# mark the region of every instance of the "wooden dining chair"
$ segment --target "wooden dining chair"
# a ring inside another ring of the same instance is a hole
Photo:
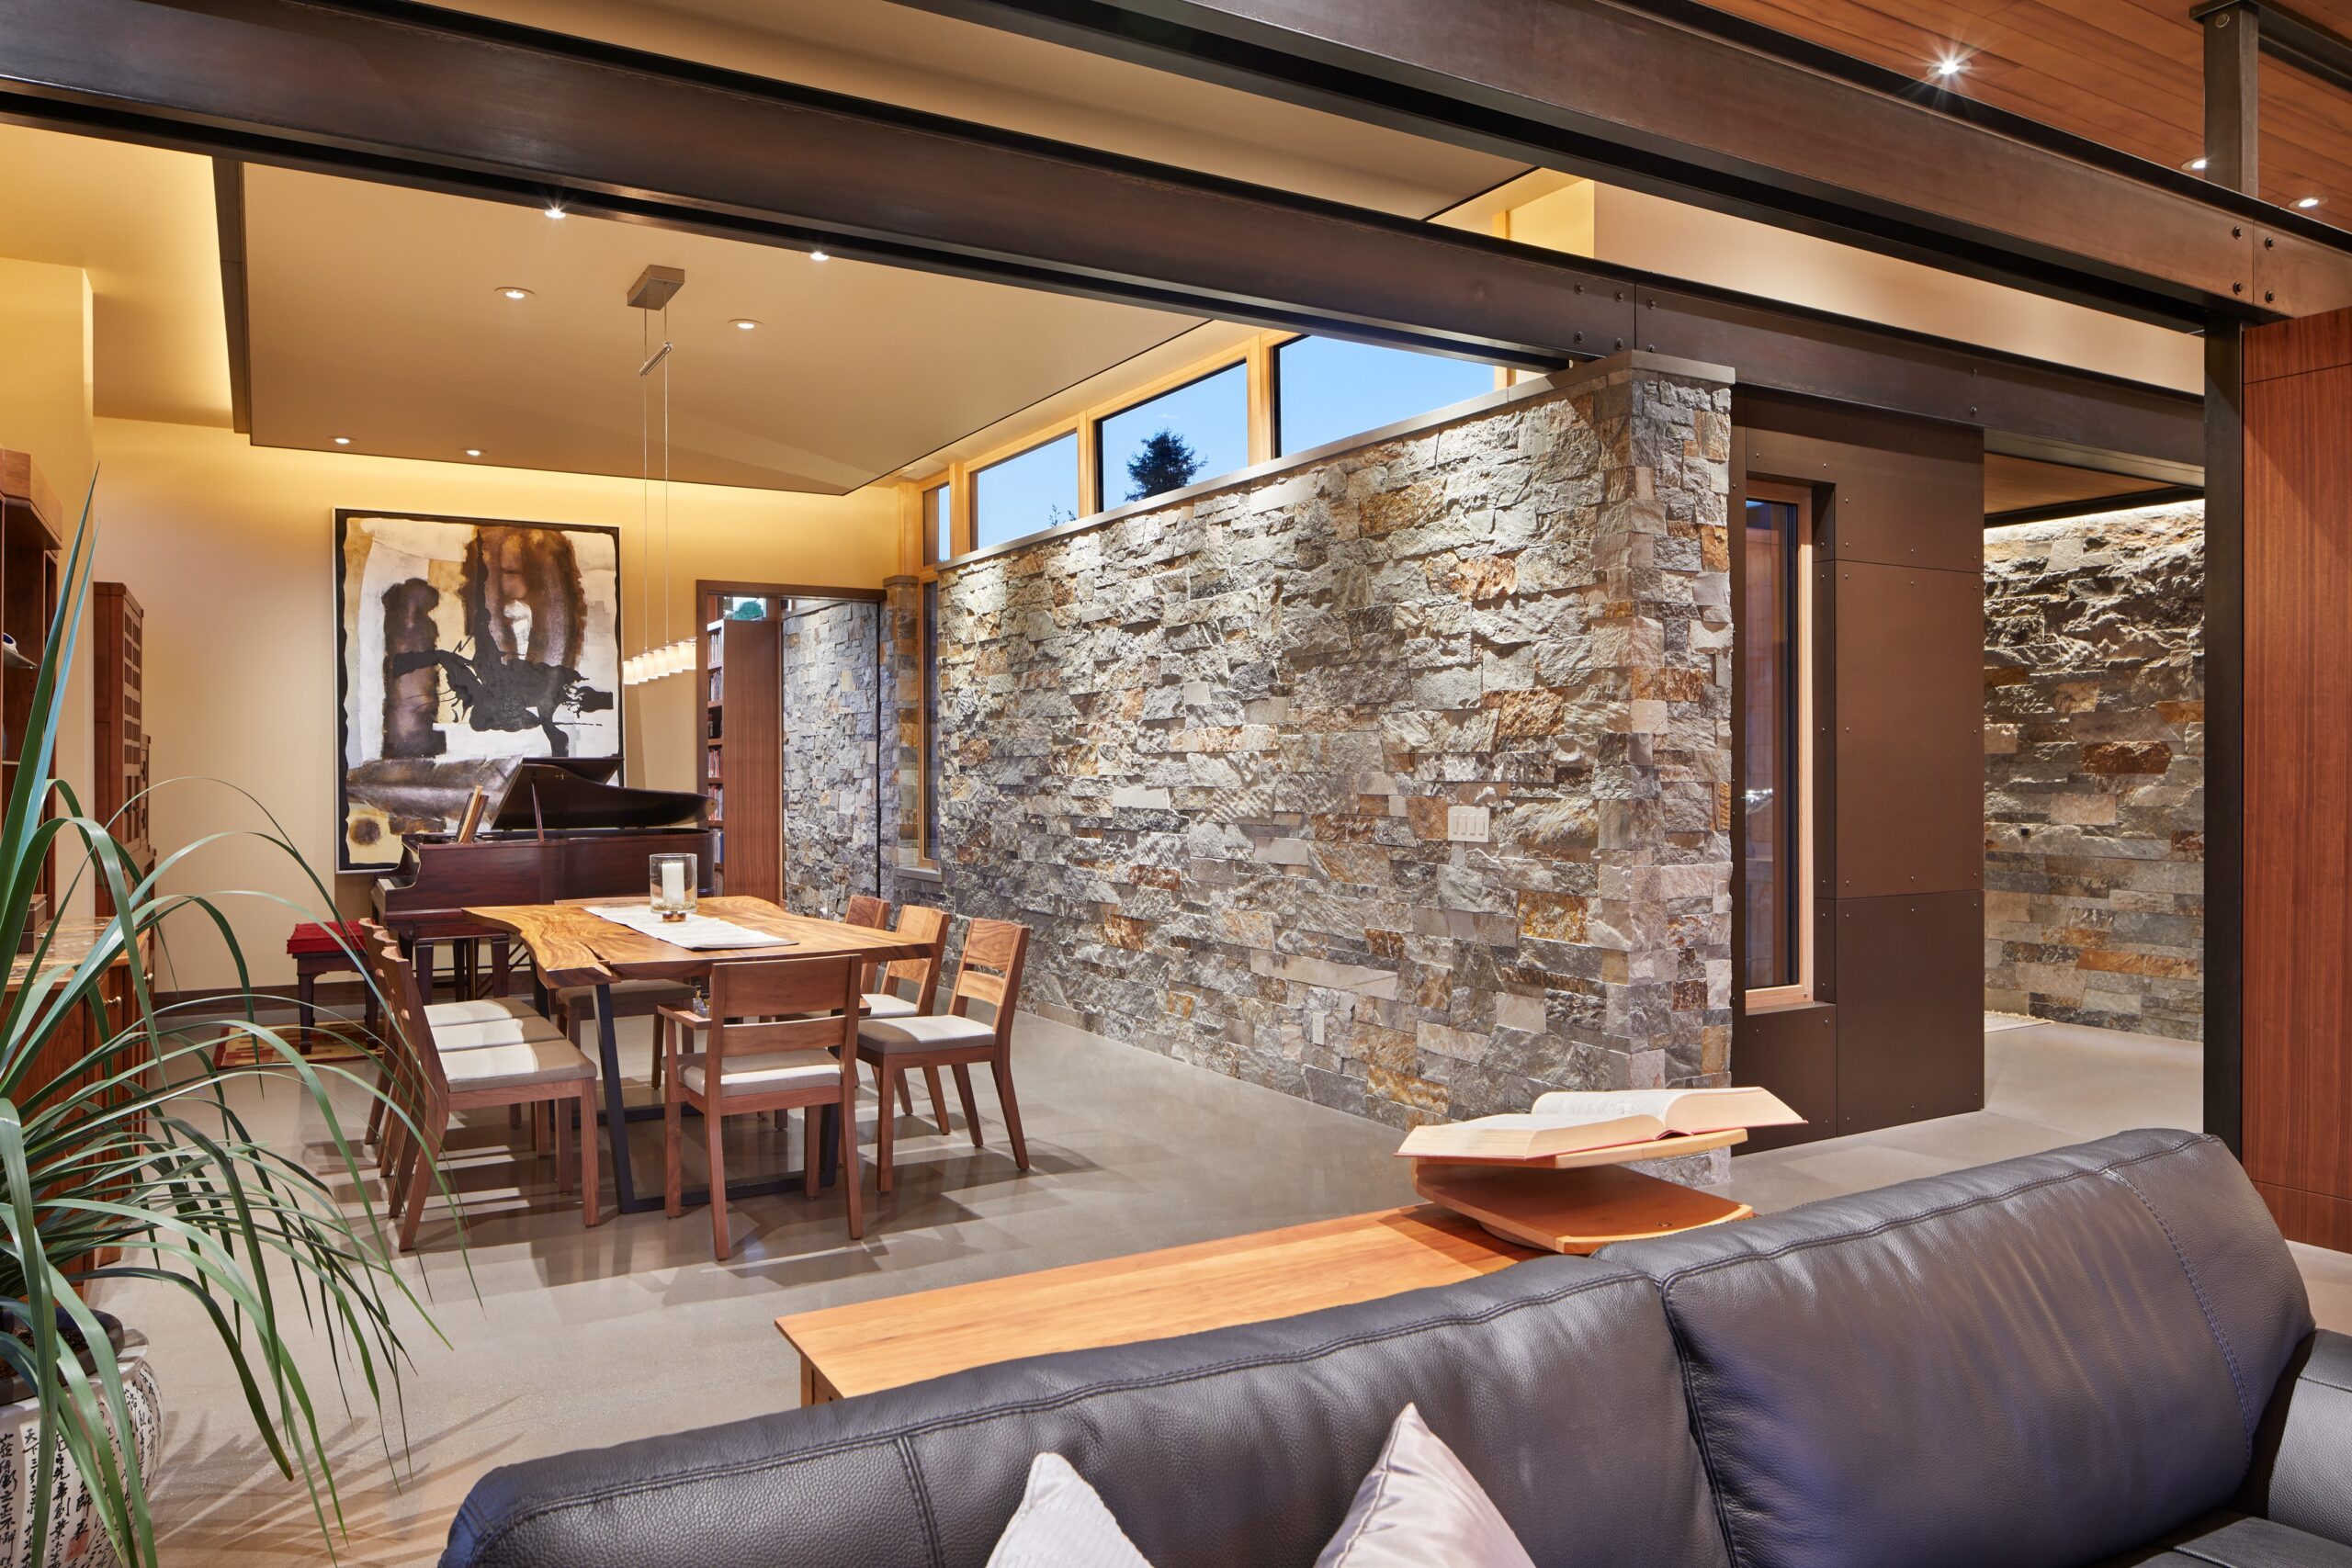
[[[560,1191],[571,1191],[574,1176],[571,1143],[571,1111],[580,1111],[579,1178],[585,1225],[594,1226],[601,1220],[594,1064],[566,1039],[510,1018],[435,1024],[419,992],[413,970],[392,942],[371,942],[372,964],[401,1055],[397,1096],[407,1118],[387,1125],[379,1163],[388,1183],[388,1205],[397,1219],[400,1250],[412,1250],[450,1124],[459,1111],[516,1103],[532,1108],[550,1105]]]
[[[862,1179],[856,1132],[856,1047],[862,965],[850,956],[723,961],[712,966],[707,1014],[668,1006],[658,1012],[659,1048],[668,1058],[665,1078],[665,1213],[674,1219],[683,1212],[683,1112],[690,1106],[703,1114],[715,1258],[723,1262],[731,1253],[722,1132],[727,1116],[805,1111],[804,1194],[815,1198],[820,1179],[820,1114],[827,1106],[838,1107],[849,1235],[854,1241],[863,1235]],[[685,1051],[697,1029],[707,1032],[704,1051]]]
[[[1010,1064],[1010,1042],[1030,931],[1023,924],[976,918],[968,921],[948,1013],[867,1020],[858,1027],[857,1055],[896,1077],[911,1067],[952,1067],[974,1145],[983,1144],[968,1069],[983,1062],[991,1068],[1018,1168],[1026,1171],[1029,1165]],[[894,1143],[890,1117],[879,1118],[876,1153],[878,1190],[891,1190]],[[992,1008],[992,1017],[987,1022],[969,1015],[975,1002]]]
[[[422,1003],[423,1015],[435,1030],[436,1045],[444,1052],[565,1037],[563,1027],[524,1002],[507,998],[481,998]],[[396,935],[376,921],[358,922],[364,964],[371,987],[370,1008],[384,989],[383,954],[401,960]],[[413,1059],[394,1038],[388,1021],[379,1064],[381,1085],[390,1085],[394,1075]],[[371,1104],[366,1142],[380,1146],[387,1101],[380,1097]],[[420,997],[424,996],[424,981],[411,969]],[[379,947],[382,953],[370,955],[369,946]]]
[[[896,960],[878,967],[860,998],[865,1018],[872,1020],[929,1015],[934,1004],[948,917],[944,911],[910,903],[901,908],[895,933],[933,944],[933,952],[926,956]],[[899,1103],[910,1115],[912,1111],[911,1093],[904,1072],[888,1072],[879,1060],[870,1060],[877,1095],[887,1108],[893,1082]],[[923,1067],[940,1134],[953,1133],[937,1065]]]

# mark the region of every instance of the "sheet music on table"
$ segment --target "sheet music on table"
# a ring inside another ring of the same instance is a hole
[[[709,916],[692,914],[680,920],[666,920],[647,904],[588,905],[588,912],[627,928],[682,948],[697,951],[755,947],[784,947],[797,945],[793,940]]]

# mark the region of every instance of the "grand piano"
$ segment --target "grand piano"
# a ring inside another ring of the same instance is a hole
[[[473,906],[552,903],[565,899],[647,894],[649,856],[660,853],[695,853],[702,893],[710,891],[711,863],[707,797],[700,793],[639,789],[612,783],[621,760],[542,758],[520,761],[483,812],[482,826],[469,842],[447,833],[407,835],[400,869],[377,882],[372,899],[376,918],[395,933],[405,952],[421,942],[461,942],[469,972],[472,940],[506,934],[465,914]]]

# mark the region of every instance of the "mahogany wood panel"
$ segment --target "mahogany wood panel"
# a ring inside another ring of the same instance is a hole
[[[753,621],[724,620],[721,632],[722,683],[721,779],[725,798],[724,856],[719,885],[730,895],[786,902],[783,853],[782,624],[773,618]]]
[[[2203,152],[2201,37],[2186,0],[1709,0],[1716,8],[1926,81],[1932,64],[1948,53],[1964,56],[1968,64],[1948,90],[2177,169]],[[2342,94],[2272,60],[2262,66],[2261,195],[2281,205],[2310,194],[2324,198],[2316,216],[2340,223],[2352,218],[2352,119]],[[2299,0],[2294,9],[2340,32],[2352,32],[2352,0]]]
[[[2254,1179],[2278,1190],[2272,1204],[2290,1237],[2341,1246],[2348,1240],[2341,1216],[2352,1198],[2352,633],[2343,611],[2352,570],[2352,367],[2342,363],[2249,383],[2245,399],[2245,744],[2243,999],[2245,1164]],[[2271,365],[2297,362],[2312,344],[2343,330],[2342,319],[2321,333],[2307,326],[2250,331],[2247,352],[2275,330],[2282,336],[2263,352]]]
[[[2245,378],[2250,383],[2352,364],[2352,311],[2335,311],[2281,322],[2265,330],[2248,333],[2245,339]]]
[[[1984,865],[1983,583],[1981,573],[1912,569],[1841,560],[1828,568],[1830,615],[1835,625],[1833,739],[1835,840],[1829,896],[1841,899],[1982,888]],[[1971,947],[1970,963],[1981,968],[1982,950]]]
[[[1019,1358],[1130,1343],[1272,1319],[1477,1278],[1537,1254],[1495,1236],[1469,1220],[1430,1205],[1395,1209],[782,1316],[775,1325],[805,1359],[804,1393],[848,1397]]]
[[[2254,1184],[2283,1234],[2295,1240],[2344,1252],[2352,1252],[2352,1199],[2316,1194],[2257,1180]]]
[[[590,904],[644,901],[601,899],[542,905],[469,907],[463,913],[488,925],[514,931],[525,942],[550,986],[560,987],[603,984],[619,978],[682,980],[707,974],[715,964],[734,960],[852,955],[869,963],[933,955],[939,944],[898,933],[795,915],[766,900],[729,896],[700,900],[698,912],[778,937],[777,946],[701,951],[680,948],[589,912]]]
[[[2157,488],[2155,482],[2144,478],[1987,452],[1984,457],[1983,510],[1986,515],[2097,499],[2134,495]]]
[[[1839,901],[1837,907],[1838,1073],[1837,1132],[1844,1134],[1980,1110],[1984,1104],[1983,1010],[1983,900],[1981,893],[1951,892],[1919,897]]]

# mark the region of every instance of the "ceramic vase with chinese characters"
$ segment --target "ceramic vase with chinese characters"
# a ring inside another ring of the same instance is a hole
[[[697,857],[690,853],[667,853],[650,856],[650,897],[651,908],[665,920],[683,920],[695,910],[697,899]]]
[[[0,1564],[19,1568],[33,1562],[31,1487],[35,1474],[40,1412],[30,1389],[14,1377],[0,1379]],[[53,1438],[55,1454],[44,1562],[76,1568],[116,1568],[121,1560],[106,1534],[90,1491],[67,1453],[62,1438]],[[126,1329],[107,1314],[98,1314],[114,1347],[127,1402],[140,1471],[153,1489],[163,1419],[160,1401],[144,1337]],[[86,1370],[91,1360],[85,1352],[82,1359]]]

